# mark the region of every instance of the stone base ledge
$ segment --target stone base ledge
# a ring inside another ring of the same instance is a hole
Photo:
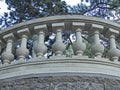
[[[93,60],[87,59],[89,60],[79,59],[68,59],[70,58],[66,59],[46,60],[32,60],[28,62],[13,63],[13,64],[8,65],[4,65],[0,67],[0,79],[10,78],[13,77],[17,77],[27,75],[38,74],[59,73],[88,73],[95,74],[93,73],[100,74],[109,75],[111,76],[120,77],[120,65],[118,64],[107,61]]]

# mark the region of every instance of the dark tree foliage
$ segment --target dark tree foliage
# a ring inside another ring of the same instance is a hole
[[[2,17],[0,22],[1,22],[0,24],[4,26],[2,27],[7,27],[13,24],[22,22],[28,20],[36,18],[48,16],[55,15],[60,15],[65,14],[69,11],[68,10],[66,2],[59,0],[6,0],[6,2],[8,6],[8,9],[11,11],[8,13],[4,13],[6,14]]]
[[[108,19],[112,19],[114,21],[120,21],[120,0],[86,0],[91,4],[87,5],[85,4],[80,2],[80,3],[72,7],[67,5],[65,1],[59,0],[6,0],[7,5],[10,12],[9,13],[5,13],[0,19],[0,23],[1,27],[5,28],[9,26],[16,24],[14,23],[19,23],[28,20],[41,17],[57,15],[68,14],[79,14],[83,15],[94,16],[103,18]]]
[[[88,0],[90,1],[90,5],[87,5],[83,3],[79,3],[78,5],[71,7],[71,13],[84,15],[93,16],[100,17],[106,19],[112,19],[114,21],[119,21],[120,19],[120,0]]]
[[[4,14],[0,19],[0,23],[1,27],[5,28],[9,26],[13,25],[17,23],[24,22],[24,21],[36,18],[50,16],[58,15],[69,14],[78,14],[82,15],[93,16],[100,17],[106,19],[112,19],[114,21],[119,21],[120,19],[120,0],[86,0],[91,4],[87,5],[83,3],[80,3],[72,7],[67,5],[65,1],[59,0],[6,0],[7,5],[10,12],[8,13],[4,13]],[[55,42],[55,38],[53,39],[50,38],[50,36],[46,36],[48,37],[45,37],[45,42],[49,42],[46,45],[48,48],[47,56],[48,58],[53,54],[51,45]],[[70,41],[69,35],[65,35],[63,35],[64,39],[64,41],[67,41],[68,37],[69,38],[69,42],[67,46],[66,44],[66,49],[69,49],[70,45],[72,45],[71,39]],[[90,55],[91,57],[90,46],[88,42],[87,48],[85,52],[86,55]],[[34,41],[30,42],[29,40],[27,48],[31,51],[30,54],[32,57],[32,49],[30,47],[32,46],[33,42]],[[89,42],[89,41],[87,38],[86,40]],[[67,36],[67,38],[66,40],[66,36]],[[118,45],[119,47],[119,44]]]

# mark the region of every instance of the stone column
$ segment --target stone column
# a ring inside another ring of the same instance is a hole
[[[46,25],[41,25],[39,26],[35,26],[34,28],[38,33],[38,42],[35,44],[34,49],[35,52],[38,58],[42,58],[45,53],[47,52],[47,48],[44,43],[44,39],[45,33],[44,33],[46,29]]]
[[[2,56],[1,56],[4,64],[10,64],[12,60],[13,62],[14,58],[14,55],[12,53],[12,44],[14,37],[15,36],[11,33],[9,34],[8,34],[4,36],[3,37],[3,38],[7,43],[6,47],[5,52],[2,53]]]
[[[38,41],[38,35],[36,33],[35,36],[34,34],[32,38],[33,40],[33,48],[32,53],[32,57],[35,58],[37,57],[35,51],[35,46],[37,45]]]
[[[110,44],[110,48],[108,53],[110,58],[112,58],[110,59],[114,61],[117,62],[120,56],[120,50],[116,48],[115,37],[118,33],[119,35],[119,31],[115,30],[110,28],[109,31]]]
[[[86,44],[84,43],[83,42],[81,33],[83,28],[85,24],[84,23],[80,23],[76,22],[77,23],[73,22],[73,26],[75,30],[76,36],[76,40],[73,44],[73,49],[74,53],[78,56],[82,56],[82,55],[86,48]]]
[[[0,40],[0,54],[1,52],[2,48],[2,43],[4,43]],[[2,64],[1,55],[1,54],[0,55],[0,64]]]
[[[0,53],[1,51],[2,47],[2,43],[3,43],[0,39]]]
[[[17,31],[18,34],[21,38],[21,42],[20,46],[16,51],[17,56],[20,61],[24,61],[24,59],[28,56],[29,52],[30,51],[26,48],[27,46],[27,39],[29,35],[29,31],[28,28],[27,28]]]
[[[96,58],[101,58],[102,56],[103,51],[104,53],[104,46],[100,43],[99,32],[104,29],[104,27],[100,25],[92,24],[92,29],[90,30],[93,30],[94,38],[91,48],[93,54],[94,54]]]
[[[62,32],[64,25],[64,23],[54,23],[53,25],[52,23],[52,27],[55,29],[56,35],[56,40],[54,44],[52,46],[53,52],[54,52],[56,56],[62,56],[62,55],[65,50],[65,45],[62,40]]]

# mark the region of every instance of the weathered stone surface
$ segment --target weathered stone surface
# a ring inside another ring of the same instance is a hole
[[[7,81],[7,80],[2,81],[1,79],[0,84],[0,90],[120,90],[120,80],[106,78],[100,77],[96,77],[80,76],[62,76],[64,77],[60,76],[47,76],[49,77],[45,76],[47,77],[35,77],[19,79],[15,79],[14,81],[14,79]]]
[[[111,85],[105,84],[105,90],[120,90],[120,85]]]

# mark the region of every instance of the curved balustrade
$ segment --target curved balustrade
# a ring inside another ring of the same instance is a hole
[[[118,68],[120,69],[119,64],[120,51],[116,46],[116,39],[119,43],[120,37],[120,25],[111,21],[104,20],[99,18],[89,17],[77,15],[64,15],[60,16],[54,16],[36,19],[28,21],[9,27],[6,29],[1,31],[0,34],[0,41],[1,59],[1,63],[0,70],[5,70],[9,69],[13,67],[23,67],[27,64],[24,65],[24,63],[27,63],[31,65],[31,63],[35,64],[35,60],[41,64],[41,63],[45,62],[46,63],[52,63],[52,59],[55,64],[58,59],[58,67],[60,64],[60,60],[62,60],[61,63],[63,62],[67,63],[67,59],[69,63],[70,62],[77,63],[77,62],[82,64],[83,62],[83,65],[87,65],[91,63],[96,66],[98,65],[98,69],[100,67],[99,64],[100,64],[102,68],[102,64],[105,68],[106,66],[111,67],[115,69]],[[72,45],[72,49],[74,53],[71,57],[67,57],[65,52],[66,48],[66,43],[63,43],[62,35],[67,32],[70,34],[74,34],[75,32],[76,40],[70,45]],[[48,49],[44,42],[46,36],[49,36],[54,33],[56,36],[55,41],[52,45],[52,50],[54,54],[48,58],[45,57],[45,53],[46,55]],[[88,40],[90,37],[92,40],[90,52],[93,53],[93,57],[86,56],[84,53],[87,48],[86,43],[83,37],[85,35],[87,35]],[[104,55],[103,56],[105,49],[106,49],[101,42],[101,37],[103,37],[109,41],[109,45],[108,56],[107,58],[103,57]],[[27,45],[29,38],[33,44],[31,47],[31,52],[27,47]],[[104,74],[109,74],[109,71],[107,72],[104,69],[103,71],[107,73],[103,73]],[[115,74],[112,73],[112,75],[118,75],[119,77],[118,72]],[[56,65],[53,65],[53,67],[56,67]],[[31,55],[30,58],[27,56]],[[54,71],[53,68],[51,72]],[[63,69],[59,69],[61,70],[65,71]],[[98,70],[95,70],[95,74],[96,72]],[[90,72],[94,72],[94,69],[93,71]],[[63,67],[65,67],[64,64]],[[80,67],[84,68],[81,66],[80,66]],[[102,70],[102,69],[103,68],[99,69]],[[77,71],[77,70],[78,69],[74,70]],[[84,33],[86,32],[87,34]],[[84,63],[87,62],[86,64]],[[21,62],[21,66],[20,65]]]

